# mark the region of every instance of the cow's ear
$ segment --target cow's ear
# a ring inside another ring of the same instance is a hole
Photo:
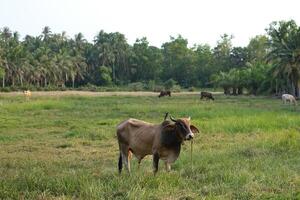
[[[190,125],[190,128],[193,133],[199,133],[200,132],[197,127],[193,126],[195,125]]]

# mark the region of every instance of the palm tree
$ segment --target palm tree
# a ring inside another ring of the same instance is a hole
[[[300,78],[300,29],[295,22],[292,20],[287,22],[283,21],[277,22],[273,22],[270,26],[268,30],[268,34],[270,35],[271,39],[271,50],[267,56],[268,61],[274,65],[273,74],[276,78],[283,77],[287,77],[287,78],[291,85],[290,89],[286,88],[293,94],[299,98],[300,92],[299,82]]]
[[[2,87],[5,87],[6,79],[7,74],[8,74],[10,69],[9,62],[8,58],[10,49],[10,45],[9,43],[12,37],[12,33],[10,29],[8,27],[4,27],[1,32],[1,41],[3,48],[3,59],[2,63],[4,66],[4,71],[2,79]]]
[[[47,41],[51,34],[51,30],[49,26],[45,26],[42,31],[43,39],[43,41]]]
[[[231,79],[229,75],[229,73],[223,72],[222,71],[217,74],[212,75],[211,79],[215,86],[219,86],[223,88],[224,92],[225,95],[229,95],[230,93],[230,89],[232,86]]]

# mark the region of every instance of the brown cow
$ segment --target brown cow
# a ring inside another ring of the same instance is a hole
[[[161,91],[158,97],[161,98],[159,97],[167,96],[171,97],[171,91]]]
[[[118,165],[119,170],[120,174],[122,170],[122,166],[124,163],[129,173],[130,171],[130,162],[131,154],[133,154],[137,157],[139,165],[142,159],[147,155],[153,155],[153,161],[154,173],[158,172],[158,167],[159,159],[161,159],[165,162],[166,170],[170,171],[171,167],[170,164],[174,162],[178,157],[180,153],[181,145],[184,140],[190,140],[194,138],[194,133],[198,133],[199,131],[196,127],[190,124],[190,118],[181,118],[176,120],[171,117],[170,118],[174,123],[170,121],[165,121],[160,124],[154,124],[131,118],[120,123],[117,127],[117,138],[118,140],[120,153]]]
[[[212,93],[206,92],[201,92],[200,95],[201,96],[200,99],[201,99],[205,98],[214,100],[213,95],[212,97]]]

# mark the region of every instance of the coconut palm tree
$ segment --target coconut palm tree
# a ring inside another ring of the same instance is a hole
[[[229,73],[223,72],[222,71],[217,74],[212,75],[211,79],[215,86],[218,86],[223,88],[224,92],[225,95],[229,95],[230,93],[230,89],[232,86],[231,79],[229,75]]]
[[[296,21],[290,20],[292,21],[287,21],[273,22],[268,29],[268,33],[271,39],[271,50],[267,56],[268,61],[274,65],[273,74],[275,78],[286,77],[290,83],[291,87],[286,89],[299,98],[300,92],[299,82],[300,80],[300,29],[295,22]]]

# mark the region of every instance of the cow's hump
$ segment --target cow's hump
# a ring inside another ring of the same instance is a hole
[[[140,127],[146,125],[151,125],[153,124],[144,121],[132,118],[129,118],[127,122],[132,126],[136,127]]]

